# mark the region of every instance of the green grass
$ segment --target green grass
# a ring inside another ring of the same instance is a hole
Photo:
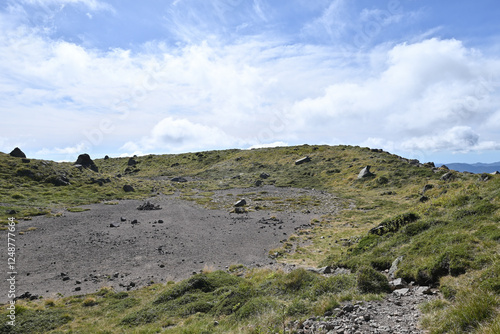
[[[97,203],[113,204],[122,199],[142,199],[159,194],[179,193],[182,198],[208,208],[230,210],[237,199],[245,197],[249,202],[247,210],[288,211],[296,212],[316,210],[325,214],[311,214],[310,227],[296,232],[270,253],[280,261],[306,266],[330,266],[349,268],[353,274],[326,278],[300,268],[290,273],[232,266],[228,273],[216,272],[201,274],[176,284],[156,285],[125,293],[116,293],[107,289],[93,295],[18,303],[20,324],[36,323],[31,329],[46,332],[109,333],[269,333],[282,331],[283,322],[320,315],[346,301],[381,298],[373,294],[387,291],[387,282],[378,272],[388,269],[396,258],[403,257],[395,275],[417,283],[439,287],[445,297],[422,307],[426,315],[422,325],[432,333],[498,333],[499,323],[500,266],[498,256],[500,249],[500,178],[494,175],[487,182],[479,181],[478,176],[456,173],[453,181],[441,181],[444,170],[434,172],[430,168],[412,166],[398,156],[361,147],[304,145],[269,149],[216,151],[171,155],[151,155],[136,158],[137,166],[129,169],[127,157],[96,161],[100,173],[74,168],[71,164],[31,160],[30,164],[0,153],[0,228],[4,229],[8,218],[29,219],[34,215],[55,214],[64,210],[80,212],[82,205]],[[265,185],[321,190],[339,197],[334,202],[335,210],[327,211],[319,198],[309,194],[287,195],[266,191],[250,190],[242,195],[219,195],[216,190],[253,187],[258,179]],[[376,176],[363,180],[357,180],[359,170],[369,164]],[[64,175],[71,185],[54,186],[54,179]],[[176,184],[169,180],[177,175],[195,180]],[[308,154],[312,162],[297,166],[294,161]],[[125,193],[122,188],[126,184],[133,185],[135,192]],[[426,201],[420,201],[424,185],[430,185],[425,193]],[[260,173],[268,173],[271,177],[261,180]],[[110,179],[99,186],[98,179]],[[12,330],[3,326],[0,331]]]

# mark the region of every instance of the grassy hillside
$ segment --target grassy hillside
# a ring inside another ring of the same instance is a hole
[[[288,320],[323,314],[343,301],[379,298],[383,290],[366,291],[366,280],[378,280],[375,273],[370,277],[355,274],[371,268],[381,271],[388,269],[396,258],[402,258],[395,276],[421,284],[439,287],[445,297],[423,307],[427,315],[423,325],[434,333],[459,332],[500,333],[500,277],[499,251],[500,231],[500,176],[474,175],[452,172],[446,180],[441,179],[449,171],[420,165],[389,153],[360,147],[303,146],[252,150],[231,150],[155,156],[95,160],[100,173],[76,168],[71,164],[32,160],[28,163],[0,153],[0,219],[4,225],[10,215],[22,220],[38,214],[56,214],[79,205],[128,198],[141,198],[177,192],[184,198],[209,208],[222,207],[220,201],[215,201],[214,190],[270,184],[280,187],[312,188],[334,194],[342,199],[343,211],[316,216],[312,221],[310,229],[300,231],[269,254],[280,261],[307,266],[330,266],[348,268],[353,273],[329,278],[299,269],[289,274],[234,266],[227,272],[205,272],[177,284],[157,285],[127,293],[118,293],[105,289],[93,295],[61,298],[57,300],[18,301],[18,323],[32,326],[32,332],[119,333],[235,333],[278,333]],[[265,192],[250,192],[245,195],[251,204],[247,210],[284,210],[288,208],[307,210],[318,204],[315,198],[288,199],[266,197]],[[359,171],[368,164],[375,175],[364,179],[357,179]],[[312,161],[298,165],[293,162],[308,155]],[[170,182],[172,177],[185,177],[189,182]],[[133,185],[135,192],[124,192],[124,184]],[[21,332],[0,326],[0,333]],[[70,185],[56,185],[61,177]],[[257,205],[265,200],[267,207]]]

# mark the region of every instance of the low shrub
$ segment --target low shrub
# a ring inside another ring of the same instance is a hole
[[[371,267],[367,266],[362,266],[357,272],[356,278],[357,282],[357,286],[361,293],[387,293],[391,291],[387,277],[377,271]]]

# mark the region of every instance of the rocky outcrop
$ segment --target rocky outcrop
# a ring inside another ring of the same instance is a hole
[[[79,154],[77,161],[73,164],[76,166],[81,166],[85,168],[87,168],[95,172],[98,172],[98,168],[88,154],[81,154],[80,156]]]
[[[24,152],[20,149],[17,147],[12,151],[10,152],[10,156],[20,158],[26,158],[26,156]]]

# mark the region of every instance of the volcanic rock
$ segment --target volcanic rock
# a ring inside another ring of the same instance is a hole
[[[26,158],[26,156],[24,152],[17,147],[12,151],[10,152],[10,156],[21,158]]]
[[[84,167],[84,168],[88,168],[93,171],[96,172],[98,172],[98,168],[88,154],[81,154],[80,156],[79,154],[77,161],[73,164],[76,165],[80,165]]]
[[[135,191],[133,187],[130,185],[124,185],[123,188],[124,191],[127,192],[133,192]]]
[[[161,210],[161,207],[158,205],[154,205],[148,201],[137,207],[137,210]]]

